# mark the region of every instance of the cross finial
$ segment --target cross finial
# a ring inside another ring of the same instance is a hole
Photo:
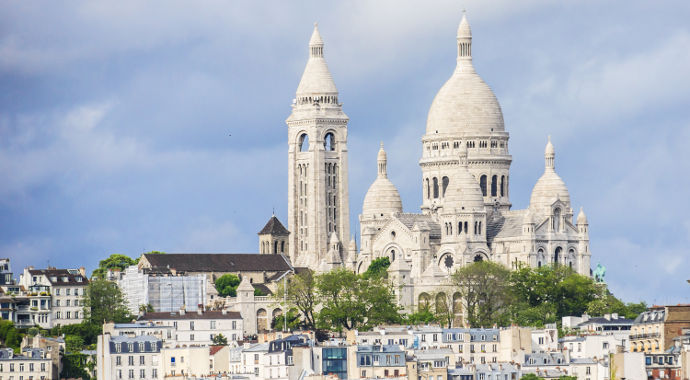
[[[314,23],[314,27],[317,28],[318,26],[318,22],[315,21]]]

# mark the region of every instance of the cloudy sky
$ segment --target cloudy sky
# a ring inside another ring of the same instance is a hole
[[[257,252],[257,233],[273,211],[284,221],[287,214],[287,115],[308,54],[307,43],[316,20],[326,44],[325,54],[349,116],[350,198],[353,233],[365,192],[376,174],[375,158],[380,140],[387,144],[390,178],[399,187],[406,211],[417,212],[421,203],[419,159],[427,112],[434,95],[455,67],[455,34],[464,6],[472,27],[474,65],[501,101],[513,155],[511,197],[514,208],[526,208],[532,187],[543,170],[543,149],[549,133],[555,145],[557,170],[569,187],[575,211],[582,205],[590,221],[593,265],[605,264],[610,288],[624,300],[657,303],[690,302],[690,201],[690,30],[690,2],[617,1],[469,1],[407,2],[389,0],[337,2],[206,2],[146,1],[0,2],[0,256],[10,258],[16,273],[27,265],[95,268],[99,260],[114,252],[137,256],[144,251],[191,252]]]

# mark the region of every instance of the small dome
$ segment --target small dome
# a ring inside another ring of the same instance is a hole
[[[559,199],[567,205],[570,205],[570,197],[567,187],[564,182],[554,170],[547,169],[537,182],[532,191],[530,199],[530,209],[537,211],[541,211],[548,210],[557,199]]]
[[[387,216],[396,213],[402,213],[402,202],[398,190],[387,177],[387,156],[383,147],[383,142],[377,156],[378,170],[378,174],[377,178],[368,190],[365,196],[363,204],[362,213],[363,217],[380,216],[382,215]]]
[[[477,73],[472,65],[471,54],[471,32],[469,24],[464,14],[458,30],[458,58],[456,68],[452,75],[439,91],[433,101],[428,114],[426,134],[445,134],[462,135],[467,132],[487,134],[504,131],[504,121],[501,108],[496,97],[491,89]]]
[[[545,170],[542,176],[539,178],[532,191],[530,199],[530,209],[537,212],[546,213],[556,200],[560,200],[570,207],[570,197],[567,187],[555,170],[555,149],[549,137],[545,151]]]
[[[588,222],[585,214],[582,207],[581,207],[577,217],[577,224],[587,224]]]

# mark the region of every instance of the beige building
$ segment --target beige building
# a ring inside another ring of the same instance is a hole
[[[46,294],[50,299],[49,310],[51,317],[36,315],[34,323],[45,327],[47,321],[49,327],[81,323],[84,317],[83,312],[83,299],[88,285],[88,281],[84,268],[74,269],[58,269],[54,268],[42,269],[36,269],[30,267],[25,269],[20,278],[19,284],[25,288],[39,295]],[[31,306],[37,307],[39,311],[43,310],[41,306]]]
[[[630,348],[632,352],[661,353],[673,346],[673,339],[681,335],[684,328],[690,328],[690,305],[677,305],[673,306],[654,306],[642,313],[636,318],[630,331]]]
[[[42,380],[57,379],[60,375],[54,371],[51,362],[51,354],[42,349],[30,348],[24,350],[21,355],[15,355],[13,349],[9,348],[2,348],[0,351],[0,378],[5,379],[29,379]]]

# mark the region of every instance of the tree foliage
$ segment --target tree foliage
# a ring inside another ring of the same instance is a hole
[[[89,324],[100,325],[106,322],[116,322],[120,323],[130,321],[132,318],[125,304],[124,298],[117,284],[103,279],[94,279],[88,285],[84,299],[84,315]]]
[[[65,341],[66,351],[69,352],[75,353],[83,350],[85,343],[84,339],[79,335],[66,335],[64,339]]]
[[[235,297],[237,296],[236,290],[240,283],[240,279],[237,275],[233,274],[226,274],[216,279],[215,284],[216,289],[221,297],[228,297],[226,296]]]
[[[87,367],[87,355],[79,353],[72,353],[66,354],[62,357],[62,366],[63,368],[59,378],[68,378],[90,380],[91,378],[85,368]]]
[[[298,329],[303,326],[303,322],[300,318],[299,312],[295,309],[290,309],[287,314],[287,330],[293,331]],[[285,326],[285,316],[282,314],[273,318],[271,323],[271,327],[276,330],[282,330]]]
[[[325,328],[330,328],[338,331],[356,329],[366,330],[374,326],[385,323],[399,323],[401,319],[400,310],[396,303],[392,286],[383,278],[374,276],[365,278],[345,269],[336,269],[316,276],[316,287],[322,307],[318,315],[318,326]]]
[[[315,312],[314,311],[318,301],[316,294],[316,283],[314,273],[310,270],[306,270],[298,273],[287,279],[287,297],[285,295],[285,282],[279,282],[278,290],[274,295],[275,299],[283,304],[285,298],[287,298],[287,304],[282,306],[292,309],[295,308],[304,318],[304,326],[309,329],[313,329],[316,324]]]
[[[451,276],[451,281],[462,297],[463,308],[466,314],[468,324],[472,327],[490,326],[494,324],[506,325],[509,319],[508,308],[511,300],[510,295],[509,270],[499,264],[486,261],[479,261],[461,268]]]
[[[212,340],[212,341],[214,345],[222,345],[224,346],[228,344],[227,338],[222,334],[217,334],[216,336],[215,334]]]
[[[0,340],[5,346],[10,347],[16,350],[20,350],[19,349],[23,335],[17,330],[12,322],[7,320],[0,320]]]
[[[376,277],[379,278],[383,277],[383,278],[387,277],[387,270],[391,263],[389,257],[379,257],[381,258],[374,259],[371,263],[367,269],[362,275],[365,279]]]
[[[122,254],[111,254],[109,257],[99,262],[99,267],[92,272],[92,278],[99,279],[104,279],[106,274],[108,270],[118,269],[122,271],[129,266],[138,264],[139,259],[134,259]]]

